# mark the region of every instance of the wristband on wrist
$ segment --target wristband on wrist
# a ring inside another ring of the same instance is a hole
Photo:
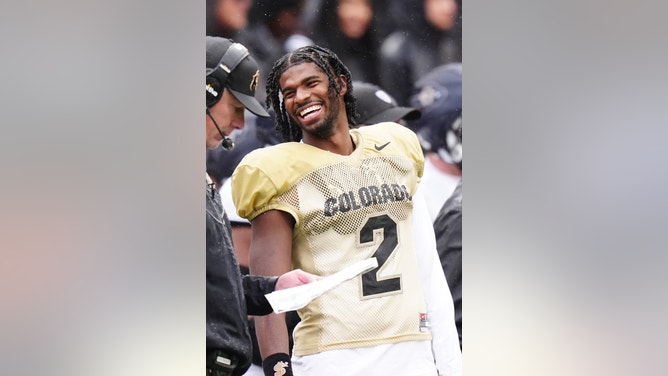
[[[276,353],[271,355],[264,359],[262,363],[263,371],[265,376],[293,376],[292,367],[290,360],[290,355],[283,353]]]

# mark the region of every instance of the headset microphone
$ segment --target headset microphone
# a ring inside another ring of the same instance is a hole
[[[221,144],[222,148],[228,151],[232,150],[235,146],[233,140],[228,137],[225,137],[222,142]]]
[[[220,129],[215,120],[211,114],[208,108],[206,108],[206,114],[210,117],[214,124],[217,129],[223,138],[223,139],[221,143],[222,148],[228,151],[229,151],[233,149],[235,145],[232,139],[231,139],[224,134]]]

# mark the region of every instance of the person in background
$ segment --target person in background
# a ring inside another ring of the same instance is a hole
[[[425,189],[425,196],[430,204],[429,209],[430,215],[433,220],[445,201],[450,197],[462,176],[462,145],[456,135],[462,124],[462,63],[452,63],[437,67],[421,78],[416,82],[413,94],[409,101],[412,106],[419,109],[423,115],[418,120],[410,122],[409,126],[416,131],[421,144],[425,152],[425,170],[421,184]]]
[[[302,46],[313,44],[312,40],[306,36],[301,23],[304,6],[304,0],[256,0],[250,12],[250,23],[245,29],[240,31],[235,39],[246,46],[258,62],[261,71],[267,72],[271,70],[273,63],[284,54]],[[264,101],[266,85],[266,77],[261,75],[257,91],[260,101]]]
[[[206,201],[206,373],[213,376],[242,375],[250,365],[252,346],[247,324],[247,314],[264,315],[271,313],[272,309],[264,295],[272,291],[305,284],[317,280],[317,276],[298,270],[276,276],[241,276],[231,240],[229,221],[222,207],[218,193],[207,173]],[[259,73],[257,65],[244,46],[227,39],[206,36],[206,149],[212,149],[223,143],[229,146],[227,139],[232,130],[244,128],[244,108],[260,116],[269,116],[254,96],[256,77]]]
[[[449,286],[455,309],[455,322],[459,336],[460,350],[462,347],[462,186],[463,178],[459,182],[453,193],[446,201],[438,213],[434,222],[434,229],[437,245],[437,249],[443,270]],[[460,145],[462,144],[462,129],[461,124],[454,133],[456,136]]]
[[[442,267],[448,283],[453,301],[455,310],[455,323],[459,338],[460,350],[462,347],[462,181],[460,181],[452,195],[448,198],[436,217],[434,224],[434,230],[436,238],[437,248]]]
[[[302,320],[293,331],[294,347],[291,357],[285,319],[280,315],[256,317],[256,326],[265,375],[348,375],[461,375],[461,352],[458,345],[452,300],[437,254],[432,224],[418,186],[425,158],[415,133],[394,121],[355,128],[356,107],[351,73],[332,50],[317,46],[307,46],[287,54],[277,61],[268,77],[267,102],[276,112],[276,124],[284,143],[252,151],[239,163],[232,176],[232,195],[238,214],[251,222],[250,269],[256,275],[277,275],[296,267],[318,275],[330,275],[352,264],[375,258],[378,266],[344,282],[297,311]]]
[[[213,36],[236,39],[237,33],[247,27],[249,19],[249,12],[253,4],[253,0],[206,0],[206,36]]]
[[[462,61],[461,8],[456,0],[399,0],[391,2],[391,7],[400,28],[383,40],[380,50],[379,63],[380,80],[379,85],[394,97],[399,105],[410,105],[408,101],[414,82],[435,67],[449,63]]]
[[[357,80],[378,84],[380,78],[378,74],[378,55],[382,36],[379,33],[379,20],[383,19],[380,9],[384,9],[382,3],[376,0],[321,0],[320,5],[308,35],[317,45],[325,47],[335,52],[351,72],[352,76]]]

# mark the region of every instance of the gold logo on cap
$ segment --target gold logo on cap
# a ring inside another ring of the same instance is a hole
[[[254,92],[258,84],[259,80],[259,70],[257,70],[255,74],[252,77],[250,84],[250,89],[253,93]]]

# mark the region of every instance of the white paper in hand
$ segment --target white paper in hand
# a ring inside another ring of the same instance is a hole
[[[353,264],[336,273],[315,282],[286,289],[275,291],[265,295],[272,307],[275,313],[279,313],[296,310],[305,306],[311,301],[343,282],[372,269],[378,266],[377,258],[373,257]]]

